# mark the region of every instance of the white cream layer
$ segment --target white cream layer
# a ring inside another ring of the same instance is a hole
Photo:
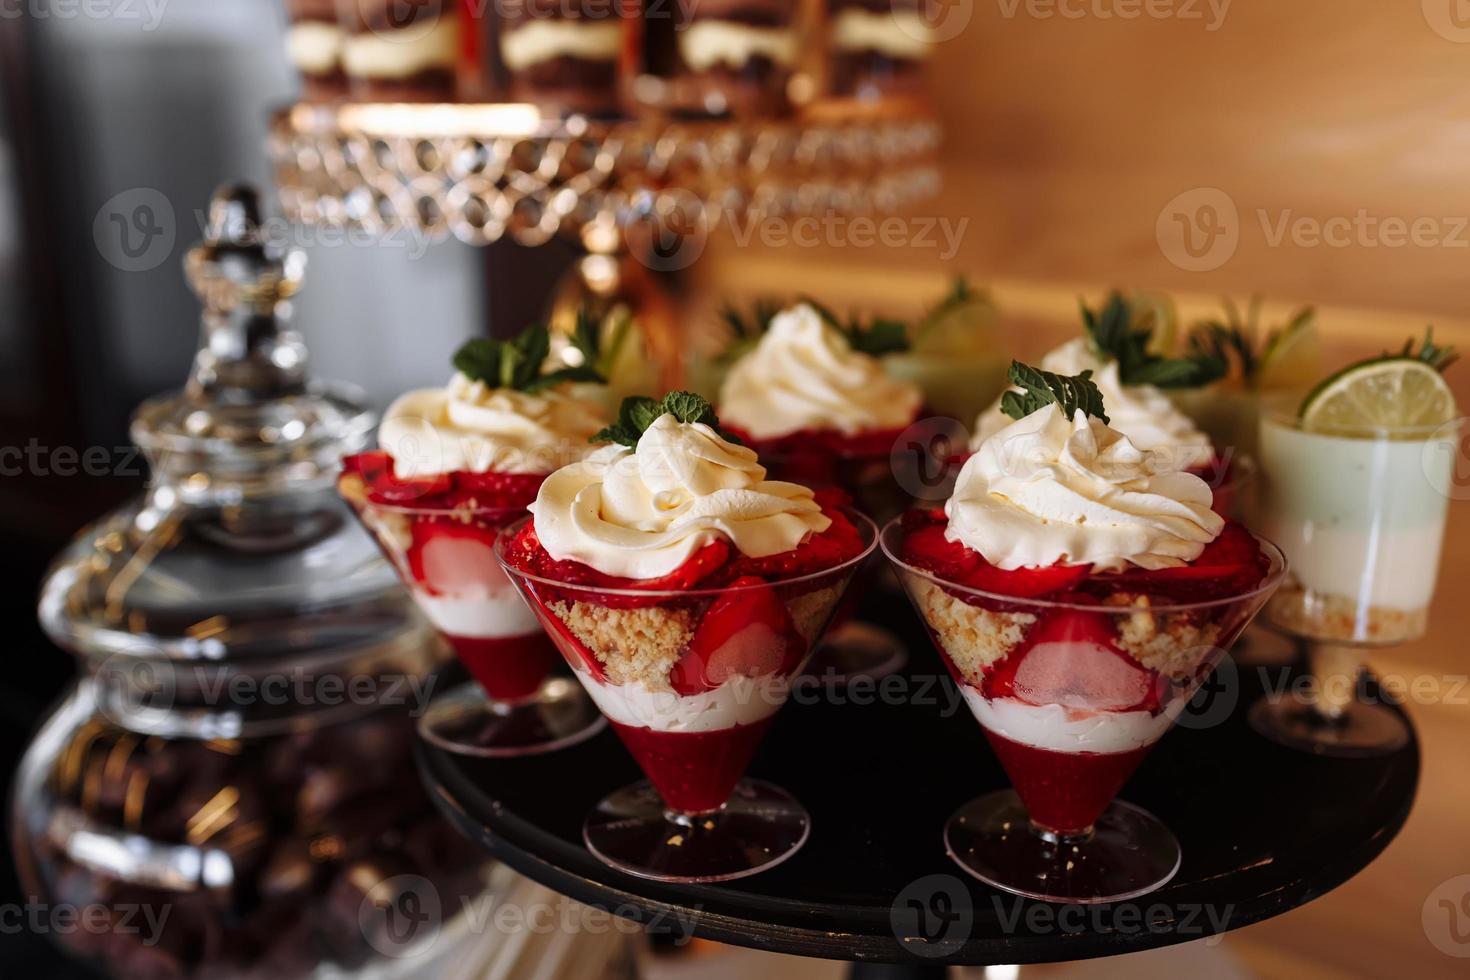
[[[602,683],[579,670],[578,677],[603,714],[616,723],[632,727],[646,727],[656,731],[693,733],[726,729],[739,725],[754,724],[774,714],[788,699],[791,679],[779,673],[754,678],[742,675],[732,677],[713,690],[683,697],[671,691],[652,691],[639,682],[617,685]]]
[[[695,72],[704,72],[721,63],[737,70],[757,56],[763,56],[778,65],[789,66],[796,59],[797,41],[793,32],[784,28],[757,27],[735,22],[715,20],[698,20],[679,33],[679,52],[686,65]]]
[[[916,10],[894,10],[886,12],[877,12],[856,8],[850,8],[839,13],[833,20],[832,43],[837,50],[851,52],[874,51],[897,60],[917,61],[927,57],[933,42],[933,32]]]
[[[344,40],[342,52],[343,65],[349,75],[365,78],[404,79],[430,69],[453,68],[456,64],[459,42],[458,18],[443,16],[424,29],[416,27],[400,31],[366,32],[348,35]]]
[[[536,617],[513,587],[507,582],[507,591],[476,597],[465,597],[434,595],[418,587],[412,588],[412,595],[421,611],[439,631],[453,636],[477,639],[506,638],[539,634],[542,629]]]
[[[1086,712],[1057,705],[1036,706],[1014,698],[987,699],[974,686],[963,684],[961,691],[974,716],[987,730],[1015,742],[1044,750],[1068,753],[1120,753],[1153,744],[1174,725],[1174,717],[1186,702],[1178,697],[1165,711],[1155,715],[1147,711]]]
[[[518,72],[565,55],[583,61],[612,61],[617,59],[621,46],[621,24],[616,21],[594,21],[535,19],[510,31],[502,37],[500,48],[506,68]]]
[[[316,21],[303,21],[294,24],[286,31],[285,46],[288,59],[301,73],[309,75],[324,75],[332,73],[339,66],[345,33],[337,25]]]

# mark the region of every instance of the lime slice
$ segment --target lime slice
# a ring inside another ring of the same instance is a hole
[[[1261,390],[1307,389],[1321,373],[1322,347],[1315,325],[1315,317],[1307,313],[1297,317],[1273,337],[1262,353],[1257,378],[1257,387]]]
[[[963,302],[948,304],[943,310],[924,318],[916,327],[913,339],[913,349],[918,352],[955,353],[993,350],[998,343],[996,308],[988,293],[982,290],[973,293],[970,299]]]
[[[1130,295],[1129,300],[1133,315],[1132,327],[1137,328],[1147,326],[1153,329],[1147,351],[1162,356],[1172,356],[1175,352],[1178,336],[1178,322],[1177,311],[1173,300],[1168,294],[1137,290]]]
[[[1301,415],[1304,426],[1320,430],[1431,427],[1449,422],[1457,416],[1453,393],[1437,369],[1416,358],[1392,356],[1372,360],[1348,367],[1326,379],[1308,395],[1302,406]]]

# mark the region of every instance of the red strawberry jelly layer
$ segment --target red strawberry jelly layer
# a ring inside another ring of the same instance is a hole
[[[832,524],[824,533],[810,535],[795,549],[776,555],[759,558],[746,557],[719,539],[696,552],[680,567],[666,576],[649,579],[633,579],[608,575],[578,561],[554,559],[540,543],[532,523],[525,524],[507,544],[505,555],[508,564],[530,575],[587,589],[666,592],[721,588],[740,578],[757,577],[772,580],[796,577],[828,570],[859,555],[865,546],[858,528],[839,510],[839,498],[819,494],[818,499]],[[596,601],[611,608],[628,608],[660,604],[665,598],[657,596],[644,600],[635,596],[596,595],[578,591],[567,596],[580,601]]]
[[[1077,834],[1089,829],[1150,751],[1152,745],[1117,753],[1068,753],[1038,748],[1014,741],[986,729],[986,736],[1033,821],[1043,828],[1061,834]]]
[[[493,700],[511,702],[523,700],[535,695],[558,658],[557,651],[545,634],[511,637],[476,638],[442,634],[451,646],[465,667]]]
[[[414,477],[398,477],[394,459],[384,451],[370,451],[346,457],[343,461],[343,475],[356,475],[363,481],[368,499],[375,504],[442,510],[469,508],[479,510],[522,510],[533,501],[546,475],[490,472],[478,473],[465,471]]]
[[[753,724],[700,732],[664,732],[645,727],[632,727],[609,720],[614,729],[667,805],[674,810],[686,813],[699,813],[716,809],[727,801],[735,785],[744,774],[751,758],[769,727],[769,718]]]

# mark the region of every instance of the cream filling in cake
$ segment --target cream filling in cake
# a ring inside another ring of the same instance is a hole
[[[539,634],[542,629],[536,617],[508,582],[506,591],[471,597],[436,595],[416,586],[411,590],[418,607],[437,629],[452,636],[481,639],[514,637]]]
[[[666,732],[703,732],[753,724],[771,716],[786,702],[792,679],[779,673],[758,677],[735,675],[713,690],[685,696],[666,690],[651,690],[639,681],[617,685],[602,683],[580,672],[585,688],[601,710],[611,721],[631,727],[643,727]]]
[[[285,47],[288,59],[302,73],[310,75],[324,75],[333,72],[338,66],[343,46],[344,33],[337,25],[316,21],[302,21],[294,24],[288,29],[285,40]]]
[[[1146,711],[1084,711],[1055,704],[1038,706],[1013,698],[988,699],[976,688],[965,683],[961,691],[972,713],[987,730],[1015,742],[1037,748],[1066,753],[1116,753],[1132,750],[1155,743],[1170,727],[1188,699],[1176,697],[1164,711],[1156,714]]]
[[[762,56],[779,65],[790,66],[796,58],[797,39],[790,29],[761,27],[721,20],[701,20],[693,23],[680,33],[678,42],[680,54],[686,65],[695,72],[704,72],[722,63],[734,69],[743,66],[756,57]]]
[[[834,49],[847,52],[875,51],[897,60],[920,60],[928,56],[933,40],[933,32],[916,10],[899,10],[876,12],[860,9],[847,9],[837,14],[833,21],[831,36]]]
[[[453,68],[457,59],[459,32],[457,20],[452,17],[436,19],[428,28],[378,33],[371,31],[348,35],[343,42],[342,61],[348,74],[364,78],[405,79],[430,69]]]
[[[536,19],[507,32],[502,38],[500,48],[506,67],[516,72],[565,56],[585,61],[611,61],[619,57],[622,27],[618,22]]]

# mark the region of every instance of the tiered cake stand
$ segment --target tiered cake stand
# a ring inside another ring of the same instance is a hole
[[[662,388],[682,385],[685,339],[663,286],[651,273],[683,270],[702,252],[705,238],[731,222],[792,220],[804,216],[884,215],[902,210],[937,193],[940,127],[924,103],[906,102],[876,108],[834,103],[816,106],[789,120],[725,121],[642,118],[611,122],[546,114],[527,104],[300,104],[276,114],[269,141],[282,207],[290,220],[387,236],[404,235],[485,245],[505,239],[534,247],[560,235],[578,239],[587,253],[550,302],[553,329],[570,329],[577,309],[589,303],[602,315],[621,305],[632,313]]]
[[[542,244],[558,234],[580,235],[609,250],[611,233],[679,211],[701,210],[708,225],[727,215],[775,218],[808,214],[880,214],[898,210],[937,192],[939,126],[925,109],[818,110],[799,120],[750,122],[643,119],[614,122],[552,116],[524,104],[444,105],[345,104],[336,106],[300,104],[276,115],[270,146],[286,217],[308,224],[337,224],[386,233],[398,229],[480,245],[508,237],[524,245]]]

